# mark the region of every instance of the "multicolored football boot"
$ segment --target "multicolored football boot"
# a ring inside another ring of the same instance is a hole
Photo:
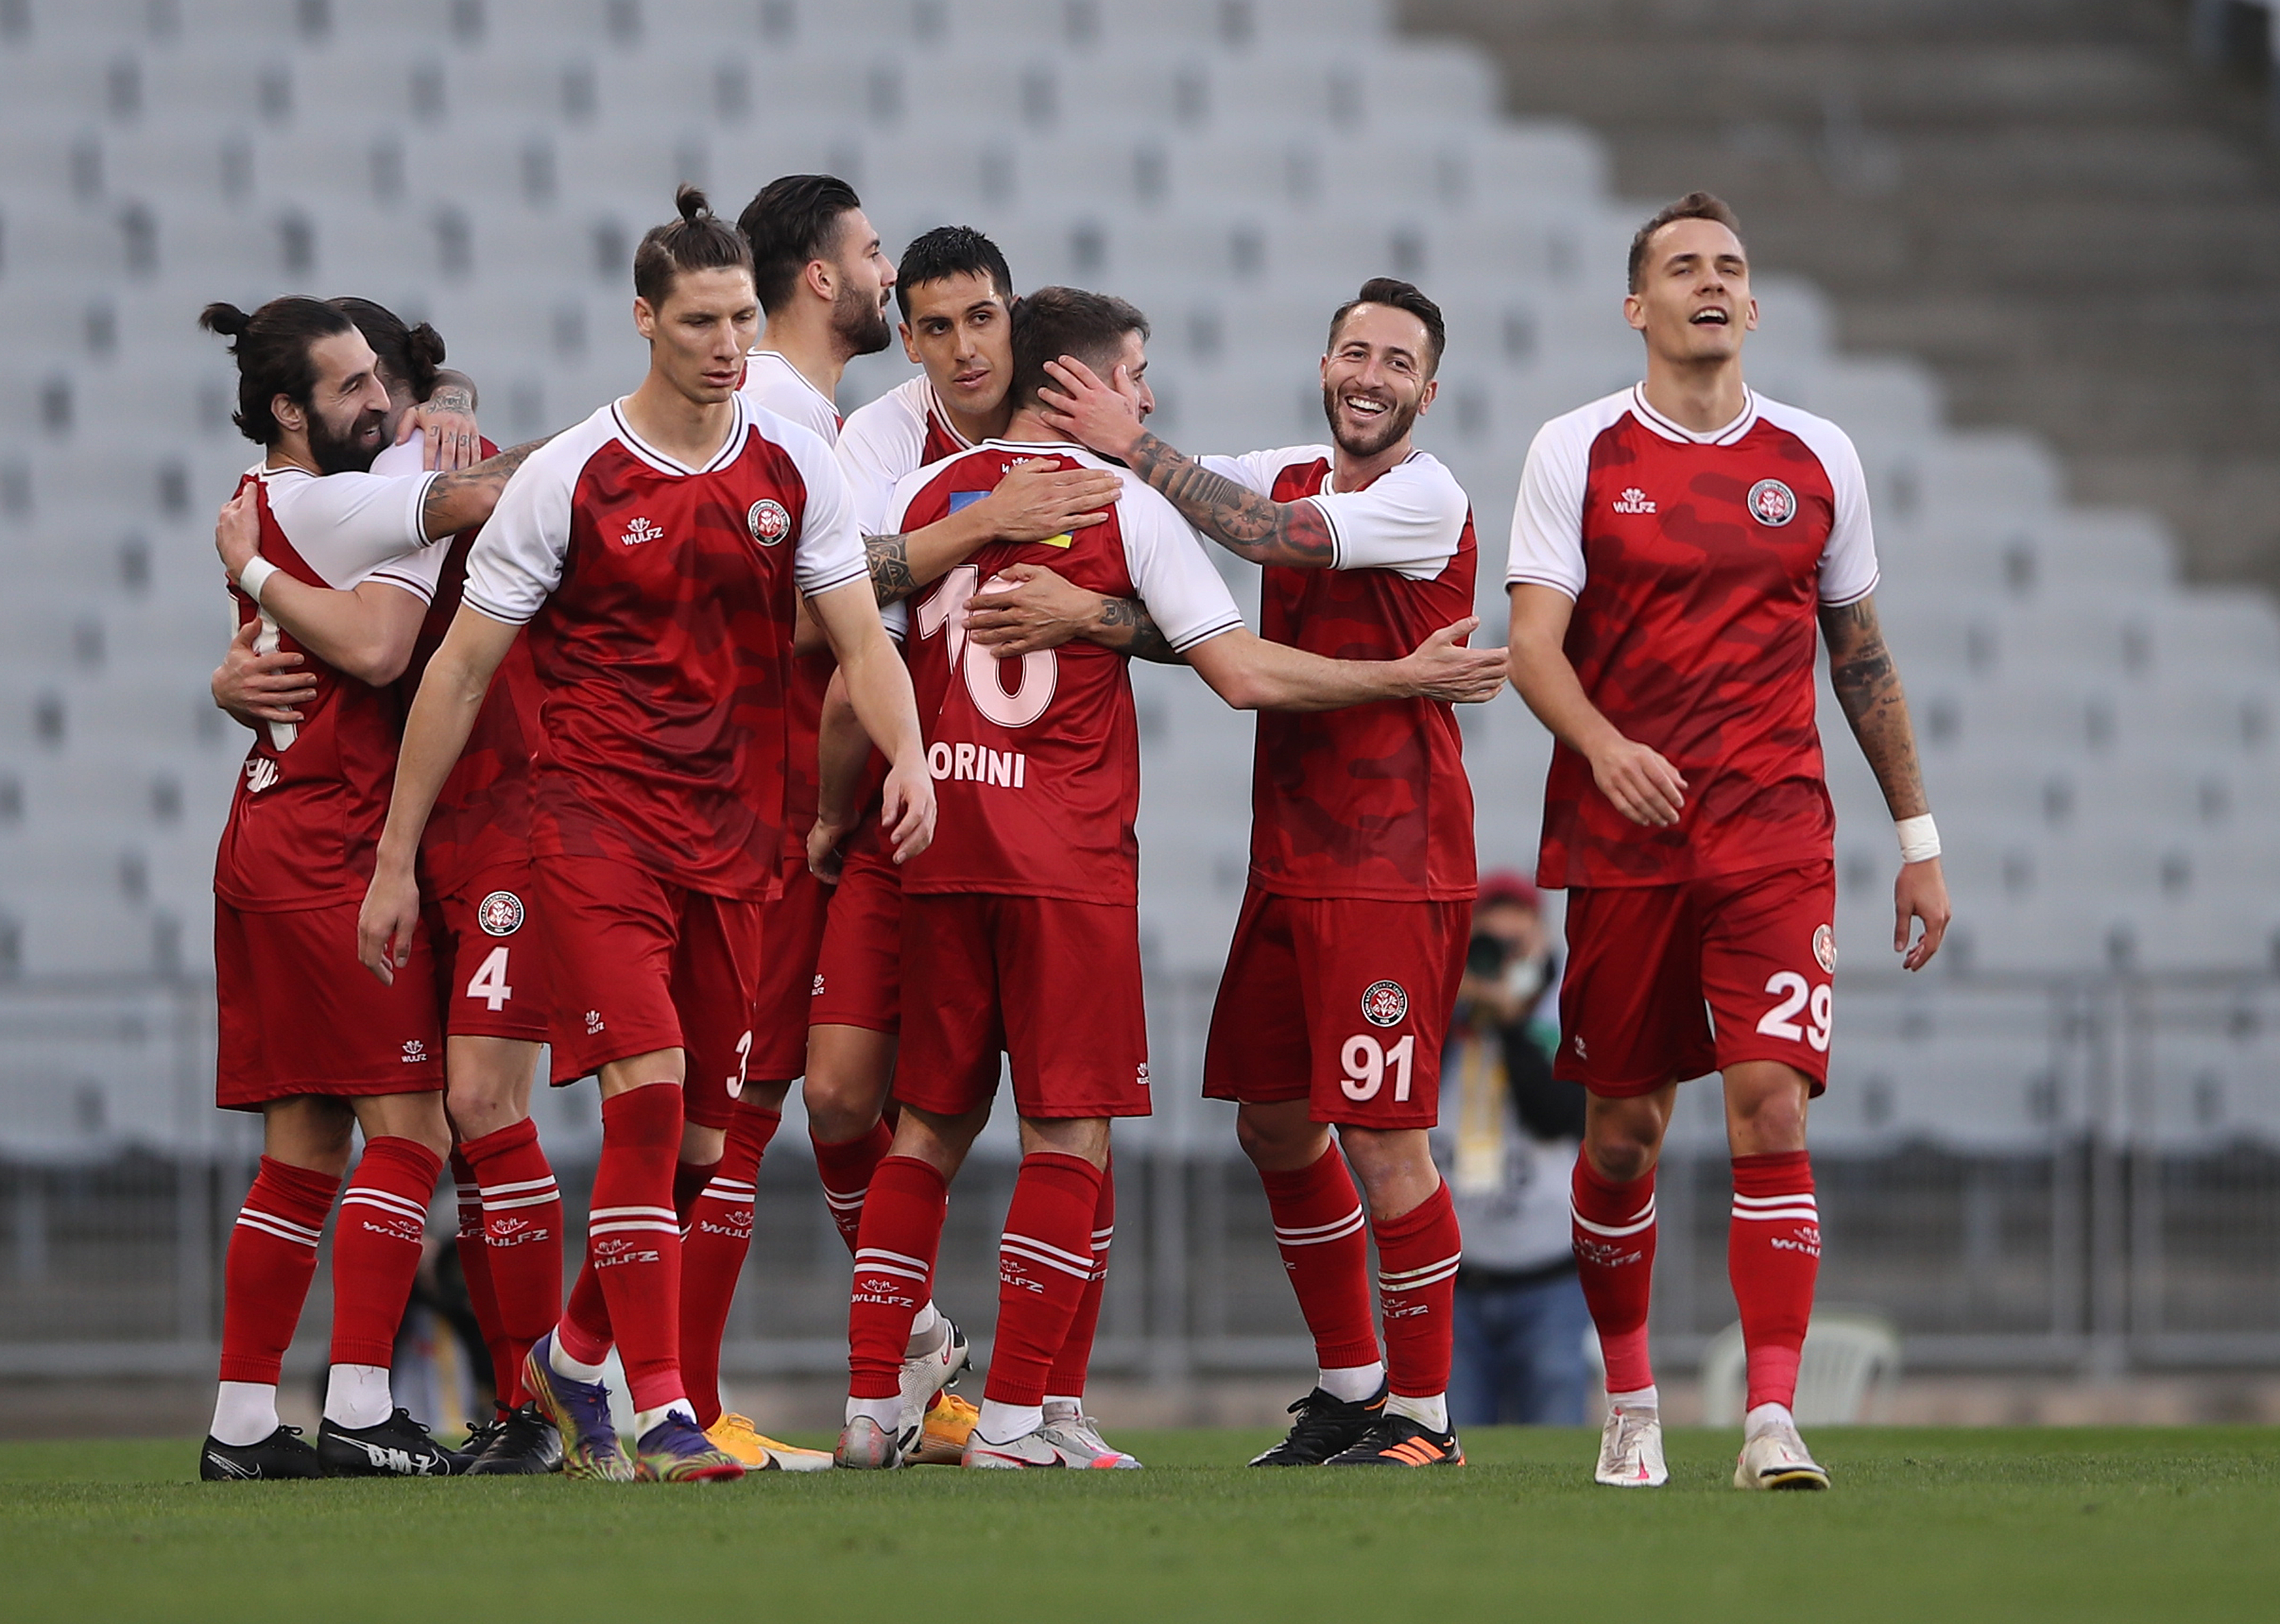
[[[796,1472],[828,1471],[833,1462],[829,1452],[800,1448],[758,1433],[751,1419],[739,1413],[724,1412],[712,1426],[705,1429],[705,1436],[717,1448],[733,1457],[751,1471],[783,1470]]]
[[[1465,1457],[1453,1429],[1436,1434],[1406,1416],[1386,1414],[1357,1443],[1322,1463],[1331,1466],[1371,1466],[1406,1467],[1466,1465]]]
[[[745,1466],[733,1456],[715,1446],[692,1420],[670,1412],[639,1438],[634,1468],[637,1481],[661,1482],[700,1482],[736,1481],[745,1474]]]
[[[562,1442],[562,1473],[571,1478],[628,1482],[635,1477],[635,1464],[623,1449],[611,1418],[608,1387],[601,1382],[583,1382],[563,1376],[553,1369],[550,1359],[556,1335],[551,1329],[532,1347],[525,1361],[524,1383],[534,1402],[554,1426]]]
[[[964,1448],[980,1415],[977,1406],[945,1389],[937,1393],[932,1404],[924,1412],[919,1438],[905,1464],[915,1465],[931,1464],[955,1466],[961,1463]]]

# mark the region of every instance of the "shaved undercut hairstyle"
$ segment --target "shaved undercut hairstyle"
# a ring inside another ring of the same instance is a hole
[[[1445,349],[1445,326],[1441,308],[1412,283],[1396,279],[1380,277],[1365,281],[1356,296],[1335,311],[1329,327],[1329,349],[1336,350],[1340,331],[1351,312],[1362,304],[1379,304],[1401,310],[1417,318],[1426,329],[1429,350],[1424,372],[1429,379],[1437,372]]]
[[[651,229],[643,238],[634,256],[634,281],[637,295],[656,309],[668,297],[680,274],[689,272],[720,269],[752,269],[751,249],[741,233],[712,212],[704,191],[685,183],[676,189],[675,200],[679,219]]]
[[[437,371],[446,358],[444,341],[432,326],[425,321],[409,328],[397,314],[370,300],[350,296],[333,299],[331,304],[349,317],[374,351],[385,382],[403,384],[415,402],[426,402],[435,390]]]
[[[1009,396],[1017,407],[1033,403],[1052,381],[1045,364],[1067,355],[1081,361],[1105,378],[1121,358],[1126,334],[1137,332],[1144,343],[1152,331],[1147,319],[1134,304],[1113,296],[1066,287],[1050,286],[1037,289],[1014,305],[1012,327],[1013,367]]]
[[[968,226],[943,226],[926,232],[908,244],[898,266],[895,294],[903,318],[909,319],[911,288],[962,274],[973,274],[987,278],[1002,298],[1011,304],[1015,296],[1010,268],[1002,251],[990,238]]]
[[[1707,219],[1726,227],[1740,242],[1743,231],[1737,216],[1729,205],[1715,195],[1698,190],[1688,194],[1661,208],[1639,228],[1629,246],[1627,273],[1629,292],[1636,294],[1640,290],[1643,268],[1651,241],[1661,228],[1683,219]]]
[[[787,175],[772,181],[753,198],[738,219],[738,229],[751,246],[757,289],[764,311],[772,314],[788,304],[808,263],[835,258],[845,215],[862,207],[857,193],[846,181],[832,175]]]
[[[239,407],[231,419],[247,438],[266,447],[275,447],[282,432],[273,412],[273,397],[281,395],[309,410],[317,375],[310,351],[315,342],[354,329],[349,315],[321,300],[290,295],[267,302],[250,315],[233,304],[219,302],[206,305],[199,319],[200,327],[232,340],[231,351],[239,370]]]

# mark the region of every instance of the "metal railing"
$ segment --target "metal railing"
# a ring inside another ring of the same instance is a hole
[[[1971,978],[1842,983],[1836,1073],[1816,1132],[1815,1167],[1825,1241],[1822,1299],[1877,1308],[1902,1328],[1914,1368],[2145,1369],[2280,1364],[2280,1143],[2268,1034],[2280,1030],[2280,977],[2245,974],[2192,977]],[[25,987],[0,995],[0,1376],[189,1373],[210,1370],[219,1334],[222,1257],[258,1147],[255,1123],[210,1109],[211,990],[192,986]],[[1174,1382],[1197,1374],[1303,1368],[1311,1359],[1254,1175],[1234,1149],[1231,1107],[1198,1098],[1194,1086],[1213,989],[1208,978],[1152,978],[1156,1117],[1119,1128],[1117,1232],[1098,1365]],[[820,1200],[796,1115],[762,1168],[753,1252],[731,1325],[726,1368],[744,1374],[838,1370],[843,1363],[847,1257]],[[1725,1279],[1727,1179],[1714,1084],[1687,1088],[1660,1180],[1656,1333],[1665,1361],[1683,1369],[1734,1313]],[[994,1125],[954,1191],[937,1295],[985,1340],[995,1306],[995,1240],[1013,1175],[1009,1120]],[[1975,1088],[2022,1090],[2029,1109],[1928,1126],[1900,1107],[1876,1123],[1860,1103],[1879,1085],[1906,1089],[1910,1031],[1930,1031],[1925,1057],[1975,1056],[1980,1029],[2008,1033],[2016,1064]],[[590,1089],[548,1096],[540,1120],[574,1202],[588,1188],[594,1143]],[[295,1362],[320,1358],[327,1297],[320,1276]],[[2207,1052],[2231,1067],[2214,1084],[2191,1057]],[[165,1080],[131,1097],[118,1079]]]

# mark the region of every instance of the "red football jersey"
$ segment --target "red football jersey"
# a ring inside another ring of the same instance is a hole
[[[246,758],[216,855],[216,895],[241,911],[281,912],[362,900],[390,797],[403,710],[395,688],[374,688],[337,671],[288,635],[233,583],[230,589],[239,621],[262,620],[258,650],[299,652],[316,693],[300,705],[302,722],[265,724]],[[278,569],[311,586],[350,590],[366,580],[383,580],[427,601],[433,596],[446,546],[426,541],[420,510],[432,475],[419,473],[416,448],[406,473],[381,472],[388,464],[402,466],[403,447],[374,471],[320,477],[299,468],[253,467],[240,481],[257,487],[262,556]]]
[[[1678,825],[1655,829],[1631,823],[1597,788],[1586,759],[1556,745],[1547,783],[1538,879],[1546,887],[1660,884],[1832,858],[1834,822],[1815,720],[1814,666],[1818,609],[1865,598],[1878,581],[1864,477],[1852,442],[1832,423],[1752,393],[1736,421],[1712,434],[1695,435],[1655,412],[1636,388],[1550,421],[1529,452],[1515,513],[1508,581],[1550,585],[1576,599],[1564,647],[1588,697],[1624,735],[1657,750],[1687,779],[1686,805]]]
[[[469,557],[464,601],[501,621],[525,624],[542,696],[531,847],[535,855],[607,856],[709,896],[765,900],[780,888],[786,792],[787,720],[795,594],[827,591],[867,573],[843,479],[821,438],[740,399],[729,435],[703,466],[684,466],[641,441],[614,402],[547,443],[514,475]]]
[[[1256,724],[1251,881],[1267,891],[1309,898],[1467,901],[1476,893],[1473,799],[1453,705],[1416,698],[1313,712],[1259,712]],[[1202,459],[1206,466],[1279,503],[1311,499],[1329,520],[1336,549],[1330,568],[1267,567],[1261,572],[1261,635],[1329,658],[1392,660],[1406,655],[1433,633],[1473,613],[1477,550],[1467,498],[1452,473],[1431,456],[1419,451],[1356,492],[1331,490],[1332,449],[1311,446]]]
[[[906,647],[939,804],[935,843],[905,868],[905,889],[915,893],[985,892],[1130,905],[1137,902],[1138,738],[1125,657],[1086,641],[1003,662],[964,635],[967,604],[1006,564],[1043,563],[1077,585],[1113,596],[1139,596],[1175,650],[1183,650],[1241,626],[1239,612],[1195,535],[1167,502],[1128,472],[1075,446],[991,443],[906,478],[885,521],[897,533],[925,527],[993,489],[1015,461],[1044,456],[1063,467],[1087,466],[1118,472],[1125,489],[1105,523],[1076,532],[1066,543],[990,543],[915,601]]]

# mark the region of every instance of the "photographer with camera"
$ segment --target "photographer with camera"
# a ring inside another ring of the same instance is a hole
[[[1440,1122],[1431,1136],[1435,1156],[1452,1191],[1466,1243],[1455,1297],[1455,1358],[1448,1401],[1453,1424],[1582,1424],[1589,1378],[1583,1340],[1590,1323],[1571,1248],[1568,1184],[1583,1127],[1584,1095],[1580,1085],[1553,1080],[1551,1058],[1560,1037],[1554,1024],[1536,1020],[1537,1008],[1559,981],[1558,968],[1535,887],[1508,870],[1483,876],[1466,965],[1444,1061]]]

